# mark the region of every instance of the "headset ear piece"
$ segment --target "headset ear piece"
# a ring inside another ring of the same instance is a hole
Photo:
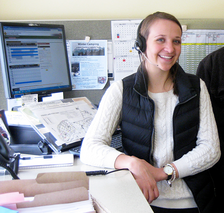
[[[134,46],[137,51],[141,52],[145,52],[146,50],[146,41],[144,37],[139,34],[135,42],[135,46]]]
[[[135,40],[135,42],[134,46],[135,50],[137,50],[140,54],[141,52],[139,45],[138,40]]]
[[[142,24],[144,20],[139,24],[137,31],[137,37],[135,43],[135,48],[138,52],[142,52],[141,53],[146,51],[146,39],[142,36],[140,32]]]

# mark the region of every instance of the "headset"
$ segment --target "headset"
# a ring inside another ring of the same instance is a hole
[[[147,61],[151,64],[158,67],[160,65],[152,63],[145,54],[144,52],[146,51],[146,39],[142,36],[140,32],[143,21],[144,23],[144,18],[139,25],[137,31],[137,37],[135,41],[134,48],[138,51],[139,55],[142,54]]]
[[[144,23],[144,18],[139,25],[137,31],[137,36],[134,47],[139,53],[139,54],[145,52],[146,50],[146,39],[142,36],[140,32],[143,21]]]

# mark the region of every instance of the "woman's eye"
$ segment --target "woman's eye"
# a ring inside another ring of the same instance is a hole
[[[174,43],[177,44],[181,44],[181,41],[179,40],[174,40]]]
[[[162,42],[166,41],[165,40],[164,38],[160,38],[158,39],[157,40],[157,41]]]

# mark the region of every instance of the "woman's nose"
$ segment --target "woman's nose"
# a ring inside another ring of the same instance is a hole
[[[169,41],[168,42],[167,41],[164,49],[169,53],[172,53],[174,50],[175,49],[174,46],[173,42]]]

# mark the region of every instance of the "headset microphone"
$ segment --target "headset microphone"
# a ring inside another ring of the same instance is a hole
[[[136,44],[134,48],[140,53],[141,53],[144,57],[149,63],[158,67],[158,64],[155,64],[151,62],[148,58],[141,50]]]
[[[138,53],[143,55],[146,60],[151,64],[158,67],[158,65],[151,62],[148,58],[144,53],[146,50],[146,41],[145,37],[141,35],[140,31],[143,23],[144,22],[144,18],[141,23],[139,25],[137,31],[137,37],[135,41],[134,47],[138,52]]]

